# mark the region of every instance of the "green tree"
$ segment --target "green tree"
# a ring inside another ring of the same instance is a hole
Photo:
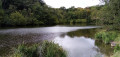
[[[102,7],[101,11],[103,13],[99,16],[102,18],[100,18],[103,24],[110,27],[108,28],[111,29],[120,29],[119,27],[120,25],[120,0],[103,0],[106,4],[105,3],[104,7]]]
[[[4,27],[4,25],[8,26],[11,25],[15,26],[20,25],[24,26],[25,25],[44,25],[48,24],[46,25],[50,24],[48,25],[55,24],[69,22],[77,22],[79,18],[80,19],[85,19],[90,20],[90,13],[91,13],[89,9],[77,8],[76,9],[73,5],[72,7],[67,9],[68,8],[63,7],[59,8],[53,8],[45,4],[43,0],[0,0],[1,1],[3,2],[0,3],[0,23],[2,20],[2,24]],[[1,8],[2,8],[4,9],[1,10]],[[2,11],[3,10],[5,11]],[[4,16],[6,17],[3,17]]]
[[[44,5],[45,4],[43,0],[2,0],[3,7],[4,9],[8,9],[10,5],[14,5],[18,8],[17,9],[21,10],[25,8],[26,8],[26,9],[33,5],[34,3],[38,2],[42,5]]]
[[[30,17],[26,17],[27,21],[27,25],[39,25],[39,21],[35,18],[33,12],[32,14],[31,12]]]
[[[25,17],[20,13],[16,11],[16,12],[11,13],[10,16],[10,25],[15,25],[13,26],[18,25],[26,25],[27,22],[25,21],[27,21]]]
[[[101,16],[106,13],[102,13],[102,10],[101,10],[103,7],[103,5],[97,5],[95,6],[90,7],[91,14],[90,15],[91,21],[93,21],[95,23],[100,25],[101,22],[98,21],[102,18],[99,17]]]
[[[0,26],[1,26],[3,18],[4,18],[4,10],[2,8],[2,4],[1,0],[0,1]]]

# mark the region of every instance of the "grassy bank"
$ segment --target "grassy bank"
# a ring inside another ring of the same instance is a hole
[[[114,48],[114,52],[112,56],[110,57],[120,57],[120,45],[118,43]]]
[[[67,57],[66,52],[61,48],[63,47],[61,47],[57,44],[56,44],[53,42],[44,41],[42,44],[42,45],[37,44],[32,46],[28,46],[30,47],[24,45],[20,45],[16,48],[14,50],[13,54],[7,57]]]
[[[112,56],[110,57],[120,57],[120,32],[112,31],[104,31],[106,30],[99,32],[95,34],[96,41],[97,40],[98,40],[105,43],[106,44],[113,44],[110,42],[114,42],[115,43],[114,52]]]
[[[96,33],[95,36],[96,39],[101,41],[105,43],[105,44],[115,41],[115,40],[118,36],[118,33],[114,31],[103,31]]]
[[[120,57],[120,34],[119,32],[117,39],[116,37],[115,41],[117,44],[114,48],[114,54],[110,57]]]

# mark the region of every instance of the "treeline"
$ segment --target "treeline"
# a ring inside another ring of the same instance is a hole
[[[91,19],[96,20],[96,24],[103,25],[109,30],[120,30],[120,26],[119,28],[120,24],[120,0],[100,0],[105,3],[105,4],[101,6],[97,6],[91,7],[91,11],[92,11],[91,15]]]
[[[107,27],[111,29],[119,29],[120,21],[120,1],[118,0],[100,0],[106,4],[102,5],[98,5],[84,8],[76,8],[73,6],[69,8],[62,7],[58,8],[53,8],[49,6],[42,0],[0,0],[0,26],[19,26],[36,25],[52,25],[62,23],[77,23],[75,22],[82,23],[80,22],[95,23],[101,25],[105,25]]]
[[[20,26],[35,25],[51,25],[60,23],[73,22],[82,22],[82,21],[86,22],[90,22],[90,17],[91,19],[90,15],[91,13],[90,9],[86,8],[86,9],[81,8],[77,8],[73,7],[66,9],[65,7],[57,8],[53,8],[47,5],[46,4],[43,0],[0,0],[0,26]]]

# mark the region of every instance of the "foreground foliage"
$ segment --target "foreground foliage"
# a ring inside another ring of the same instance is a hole
[[[23,45],[19,45],[17,49],[14,49],[13,55],[9,56],[12,57],[39,57],[38,51],[37,48],[38,50],[38,45],[34,45],[30,47],[28,47],[22,44]]]
[[[9,57],[67,57],[66,52],[61,48],[63,47],[61,47],[57,44],[53,43],[55,42],[50,42],[47,41],[43,42],[43,43],[40,47],[38,44],[30,46],[20,45],[19,45],[17,49],[14,49],[14,51],[12,55]]]
[[[67,57],[66,54],[66,52],[62,49],[63,48],[58,45],[59,44],[54,44],[54,42],[50,42],[46,41],[42,44],[41,48],[42,46],[42,52],[41,50],[42,54],[42,57]]]

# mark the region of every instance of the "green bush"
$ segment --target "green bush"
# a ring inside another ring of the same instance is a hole
[[[55,42],[50,42],[46,41],[45,42],[44,41],[42,45],[38,45],[37,43],[37,45],[27,46],[23,45],[19,45],[17,49],[14,49],[14,51],[12,55],[8,57],[67,57],[66,52],[61,48],[63,47],[61,47],[57,44],[53,43]]]
[[[42,52],[41,50],[42,54],[42,57],[67,57],[66,54],[66,52],[62,49],[63,48],[58,45],[59,44],[54,44],[54,42],[50,42],[46,41],[42,44],[41,48],[42,46]]]
[[[120,51],[120,47],[118,43],[114,48],[114,52]]]
[[[109,43],[113,41],[117,38],[117,33],[115,32],[111,32],[113,31],[108,32],[102,31],[104,32],[99,32],[95,34],[95,38],[99,40],[101,40],[105,43]]]
[[[17,49],[15,49],[13,55],[10,57],[39,57],[38,51],[37,48],[38,50],[38,45],[34,45],[30,47],[28,47],[24,45],[19,45]]]

